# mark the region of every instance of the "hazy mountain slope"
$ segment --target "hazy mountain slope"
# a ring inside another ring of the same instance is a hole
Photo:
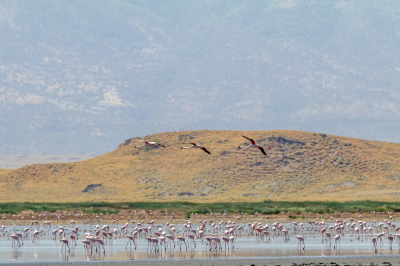
[[[294,0],[237,2],[227,1],[50,1],[41,0],[33,2],[9,1],[0,4],[0,154],[33,153],[103,153],[116,147],[122,140],[134,135],[143,135],[156,132],[201,129],[259,130],[268,128],[295,129],[398,142],[399,121],[400,79],[399,48],[400,3],[393,1],[299,1]]]
[[[16,170],[0,173],[0,201],[161,201],[182,200],[207,202],[218,201],[304,200],[384,200],[395,201],[400,199],[399,189],[400,183],[400,144],[360,140],[336,136],[296,131],[253,131],[249,132],[227,131],[187,131],[151,135],[144,139],[164,143],[168,148],[154,148],[136,149],[137,139],[129,139],[115,150],[99,157],[75,163],[59,164],[40,164],[27,166]],[[247,142],[240,134],[252,137],[261,144],[272,146],[265,158],[258,150],[253,149],[237,151],[237,147]],[[182,142],[192,141],[202,144],[212,152],[211,156],[200,150],[181,150]]]

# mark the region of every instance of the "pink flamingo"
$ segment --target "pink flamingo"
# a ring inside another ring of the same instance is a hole
[[[56,229],[52,231],[53,237],[54,235],[53,240],[57,240],[56,239],[58,231],[57,229]]]
[[[174,244],[174,248],[175,246],[175,237],[172,235],[168,235],[165,237],[167,237],[170,243],[170,246],[172,241]]]
[[[298,245],[298,249],[300,247],[301,249],[301,244],[303,244],[303,250],[305,250],[305,246],[304,239],[306,239],[302,236],[298,235],[296,235],[296,237],[299,241]]]
[[[229,251],[229,238],[227,237],[222,237],[223,242],[224,240],[225,246],[225,252],[226,250],[227,245],[228,247],[228,253]]]
[[[210,237],[207,237],[203,238],[207,241],[206,244],[206,249],[208,244],[209,245],[209,249],[211,252],[212,244],[211,246],[212,242],[212,238]]]
[[[155,248],[155,252],[158,252],[159,250],[159,245],[158,247],[159,243],[159,239],[157,238],[151,238],[151,242],[153,243],[153,247]]]
[[[66,249],[67,246],[68,248],[68,252],[70,252],[69,242],[66,238],[62,238],[61,240],[60,238],[60,242],[62,242],[62,244],[61,253],[63,250],[64,245]]]
[[[23,237],[22,233],[18,232],[16,232],[15,235],[16,235],[21,239],[22,245],[23,247],[24,243],[23,241]]]
[[[392,245],[394,238],[392,235],[387,235],[387,237],[389,241],[389,249],[392,250]]]
[[[96,242],[103,248],[103,252],[105,255],[104,241],[99,238],[96,238]]]
[[[166,250],[166,237],[162,236],[160,236],[159,238],[158,236],[159,243],[161,247],[161,250],[163,245],[164,247],[165,252]]]
[[[377,252],[377,241],[375,237],[372,237],[371,240],[372,241],[375,252],[376,255]]]
[[[131,245],[133,241],[136,250],[137,247],[135,242],[135,238],[132,236],[127,235],[128,241],[126,246],[126,250],[129,243]]]
[[[69,235],[69,236],[72,242],[75,242],[75,247],[77,245],[76,240],[76,236],[73,234]]]
[[[198,148],[202,149],[203,151],[210,155],[212,154],[204,147],[202,147],[202,146],[195,143],[188,142],[185,144],[192,144],[192,146],[190,147],[181,147],[181,149],[185,149]]]
[[[17,235],[13,234],[9,236],[12,238],[12,247],[16,246],[15,245],[15,241],[18,245],[19,248],[20,246],[19,237]]]
[[[89,252],[89,248],[91,247],[91,241],[87,240],[83,240],[81,241],[84,245],[85,249],[85,253],[88,252]]]
[[[33,234],[33,238],[32,243],[34,243],[35,239],[39,239],[39,231],[35,230]]]
[[[328,240],[329,238],[329,240],[331,246],[331,234],[328,232],[326,232],[325,235]]]
[[[263,146],[256,144],[254,140],[242,135],[242,137],[243,137],[250,141],[251,143],[250,142],[249,146],[241,146],[237,147],[240,149],[242,148],[246,149],[251,147],[256,148],[258,148],[261,152],[263,155],[267,156],[267,154],[266,154]],[[266,147],[264,148],[270,149],[270,147]]]
[[[321,230],[322,238],[322,243],[324,239],[324,233],[326,232],[326,228],[322,228]]]
[[[340,245],[340,240],[341,236],[339,235],[335,235],[334,239],[335,241],[334,246],[334,250],[338,241]]]
[[[181,236],[177,236],[179,237],[175,237],[179,240],[178,243],[178,244],[180,247],[181,250],[181,243],[182,241],[185,245],[187,251],[187,245],[186,244],[185,237]]]
[[[382,233],[379,233],[377,236],[376,240],[379,241],[380,239],[380,242],[383,246],[383,242],[382,237],[386,234]]]
[[[285,241],[290,240],[289,236],[288,231],[285,227],[282,231],[284,235]]]
[[[27,238],[28,234],[28,231],[31,229],[27,228],[24,228],[23,232],[25,233],[24,237]]]
[[[360,237],[359,229],[357,226],[355,229],[356,237],[357,235],[359,240]]]
[[[222,251],[222,247],[220,238],[213,236],[212,239],[215,243],[215,249],[217,252],[218,248]]]
[[[76,237],[77,240],[78,238],[78,227],[74,228],[76,229],[71,229],[71,231]]]
[[[232,247],[232,251],[234,249],[234,245],[235,237],[234,236],[230,236],[229,239],[231,243]]]
[[[139,148],[147,146],[154,146],[156,145],[160,147],[165,147],[163,148],[167,147],[156,142],[149,142],[142,140],[138,140],[139,142],[143,142],[143,145],[139,146],[135,146],[135,148]]]
[[[189,234],[188,237],[189,237],[189,241],[192,241],[194,244],[196,248],[196,246],[195,239],[193,235]]]

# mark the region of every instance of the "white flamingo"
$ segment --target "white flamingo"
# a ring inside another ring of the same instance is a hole
[[[198,145],[195,143],[187,142],[187,144],[192,144],[192,146],[190,147],[181,147],[181,149],[185,149],[198,148],[202,149],[202,150],[210,155],[212,154],[205,148],[200,145]]]
[[[251,143],[250,142],[249,146],[241,146],[237,147],[240,149],[242,148],[246,149],[251,147],[254,148],[258,148],[262,153],[263,154],[266,156],[269,156],[265,153],[264,147],[258,144],[256,144],[254,140],[242,135],[242,137],[243,137],[250,141]],[[270,149],[270,147],[265,147],[265,148]]]
[[[147,146],[153,146],[158,145],[156,146],[165,147],[163,148],[167,147],[156,142],[149,142],[142,140],[138,140],[139,142],[143,142],[143,145],[139,146],[135,146],[135,148],[139,148]]]

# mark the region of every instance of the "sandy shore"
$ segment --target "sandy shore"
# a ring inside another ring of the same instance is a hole
[[[393,265],[400,265],[400,256],[394,255],[392,256],[364,256],[356,257],[352,256],[346,257],[301,257],[279,258],[263,258],[241,259],[217,260],[219,259],[209,260],[170,260],[148,261],[100,261],[78,262],[65,262],[21,263],[0,263],[0,265],[32,265],[49,266],[53,265],[64,266],[88,266],[92,265],[107,266],[126,266],[130,265],[157,266],[181,266],[185,265],[196,266],[226,266],[230,265],[245,266],[282,265],[298,266],[308,266],[315,265],[322,266],[326,265],[330,266],[341,265],[345,266],[356,265],[382,265],[386,266]]]

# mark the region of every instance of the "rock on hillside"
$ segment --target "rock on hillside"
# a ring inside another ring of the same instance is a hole
[[[363,199],[386,200],[398,200],[400,196],[398,190],[400,183],[400,144],[361,140],[329,135],[296,131],[252,131],[248,132],[230,131],[212,131],[205,130],[156,134],[143,138],[150,141],[158,141],[168,148],[148,147],[140,149],[135,148],[138,138],[128,139],[115,150],[101,156],[81,162],[62,164],[39,164],[27,166],[17,170],[0,173],[0,201],[163,201],[180,200],[213,202],[218,201],[302,200],[359,200]],[[241,134],[254,138],[259,144],[271,146],[266,158],[257,149],[237,150],[237,146],[248,143]],[[207,154],[200,150],[180,150],[186,141],[196,142],[208,148],[213,155]]]

